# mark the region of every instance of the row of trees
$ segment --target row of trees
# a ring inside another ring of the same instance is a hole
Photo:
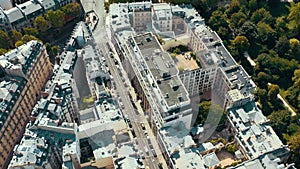
[[[68,21],[69,21],[80,16],[81,14],[81,8],[79,4],[77,3],[71,3],[66,5],[59,10],[53,11],[54,10],[50,10],[43,16],[39,16],[34,19],[34,24],[33,22],[34,27],[27,27],[23,28],[21,32],[20,32],[16,30],[12,30],[9,34],[3,31],[0,31],[0,55],[6,53],[9,49],[20,46],[27,42],[31,40],[37,40],[40,38],[45,39],[45,37],[54,33],[52,29],[50,32],[46,32],[51,28],[61,29]],[[56,49],[55,49],[53,53],[51,49],[50,51],[49,49],[50,53],[54,54],[56,53]]]
[[[53,11],[54,10],[50,10],[43,16],[39,16],[35,18],[34,22],[34,26],[39,32],[40,33],[45,33],[48,29],[52,27],[57,29],[61,29],[65,24],[67,22],[73,19],[74,18],[79,17],[81,14],[81,8],[79,4],[77,3],[71,3],[62,7],[61,9]]]

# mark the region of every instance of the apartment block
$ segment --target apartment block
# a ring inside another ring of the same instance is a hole
[[[269,121],[262,113],[255,102],[250,101],[239,106],[231,108],[227,110],[227,118],[229,123],[231,127],[231,130],[235,137],[235,140],[239,146],[242,151],[243,155],[248,159],[254,159],[268,153],[272,153],[276,157],[280,159],[280,161],[286,162],[290,154],[289,150],[287,146],[283,144],[272,128],[268,123]]]
[[[16,2],[14,7],[11,7],[9,3],[8,2],[0,1],[0,26],[1,24],[0,30],[4,31],[9,32],[14,29],[19,30],[20,30],[24,27],[29,27],[33,26],[33,22],[36,17],[44,14],[49,10],[54,10],[59,9],[69,3],[75,2],[75,0],[29,0],[27,1],[21,1],[17,3]]]
[[[52,67],[44,46],[39,42],[35,41],[31,41],[9,52],[4,55],[0,56],[1,74],[2,74],[1,81],[1,128],[0,141],[1,139],[0,150],[1,154],[0,161],[0,168],[7,166],[14,147],[16,143],[21,137],[30,114],[39,96],[42,89],[52,73]]]

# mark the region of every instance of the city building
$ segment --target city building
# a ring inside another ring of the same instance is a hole
[[[147,119],[152,123],[156,123],[161,126],[166,125],[170,125],[183,120],[188,128],[191,124],[192,113],[190,103],[189,95],[181,81],[178,75],[179,72],[174,62],[168,53],[164,51],[155,36],[151,33],[139,35],[128,39],[126,60],[132,66],[128,66],[129,70],[126,72],[135,72],[128,77],[132,77],[132,82],[135,88],[140,95],[140,97],[143,103],[143,108],[150,119]]]
[[[267,153],[271,153],[282,161],[286,162],[290,154],[289,150],[286,145],[283,144],[272,128],[268,123],[269,121],[262,113],[255,102],[251,101],[237,107],[233,107],[227,110],[227,118],[230,125],[236,141],[246,159],[254,159],[259,157]]]
[[[243,162],[243,163],[233,167],[229,167],[229,169],[254,169],[252,168],[259,169],[296,169],[294,166],[294,164],[288,164],[286,165],[280,162],[282,161],[271,153],[268,154],[264,155],[263,156],[259,158],[255,158],[255,159]]]
[[[173,20],[171,7],[169,4],[165,3],[160,3],[156,4],[152,4],[152,12],[153,28],[157,34],[163,33],[161,34],[165,33],[172,32],[172,22],[173,24],[172,18]],[[174,37],[174,35],[172,35],[168,37]]]
[[[13,6],[13,5],[11,1],[9,0],[1,0],[0,3],[0,8],[5,9],[3,10],[8,10],[14,7]]]
[[[132,3],[128,4],[129,12],[129,16],[133,17],[132,18],[132,26],[136,32],[142,32],[150,29],[151,28],[152,20],[151,5],[153,4],[150,2],[135,2],[137,3]]]
[[[21,137],[24,131],[26,123],[31,112],[40,94],[40,92],[48,79],[52,73],[52,67],[45,48],[40,42],[35,41],[31,41],[15,49],[10,51],[4,55],[0,56],[1,74],[1,104],[0,108],[1,120],[0,124],[1,128],[0,137],[1,142],[0,147],[1,156],[0,157],[0,167],[6,167],[14,147],[16,143]]]
[[[0,1],[0,30],[4,31],[9,32],[14,29],[21,31],[23,27],[31,27],[33,26],[33,22],[36,17],[42,15],[46,12],[50,10],[54,10],[59,9],[69,3],[75,2],[75,0],[24,0],[12,1],[12,3],[11,4],[9,0],[2,0],[4,1]]]

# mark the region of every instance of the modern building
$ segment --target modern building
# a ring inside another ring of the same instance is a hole
[[[38,99],[41,90],[52,73],[52,67],[45,48],[40,42],[35,41],[31,41],[11,51],[10,51],[4,55],[0,56],[1,74],[1,102],[0,110],[1,118],[0,122],[1,126],[0,139],[1,140],[0,149],[1,154],[0,159],[0,168],[7,166],[14,147],[17,141],[20,139],[25,128],[26,123],[33,108]]]

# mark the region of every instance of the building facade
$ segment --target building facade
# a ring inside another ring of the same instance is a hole
[[[13,148],[22,135],[29,116],[39,96],[41,91],[50,75],[52,74],[52,67],[48,55],[44,46],[39,42],[35,41],[31,41],[9,52],[4,55],[0,56],[0,61],[4,77],[2,77],[1,86],[1,124],[0,141],[1,139],[0,150],[1,154],[0,159],[0,168],[5,168],[10,159],[13,149]]]

